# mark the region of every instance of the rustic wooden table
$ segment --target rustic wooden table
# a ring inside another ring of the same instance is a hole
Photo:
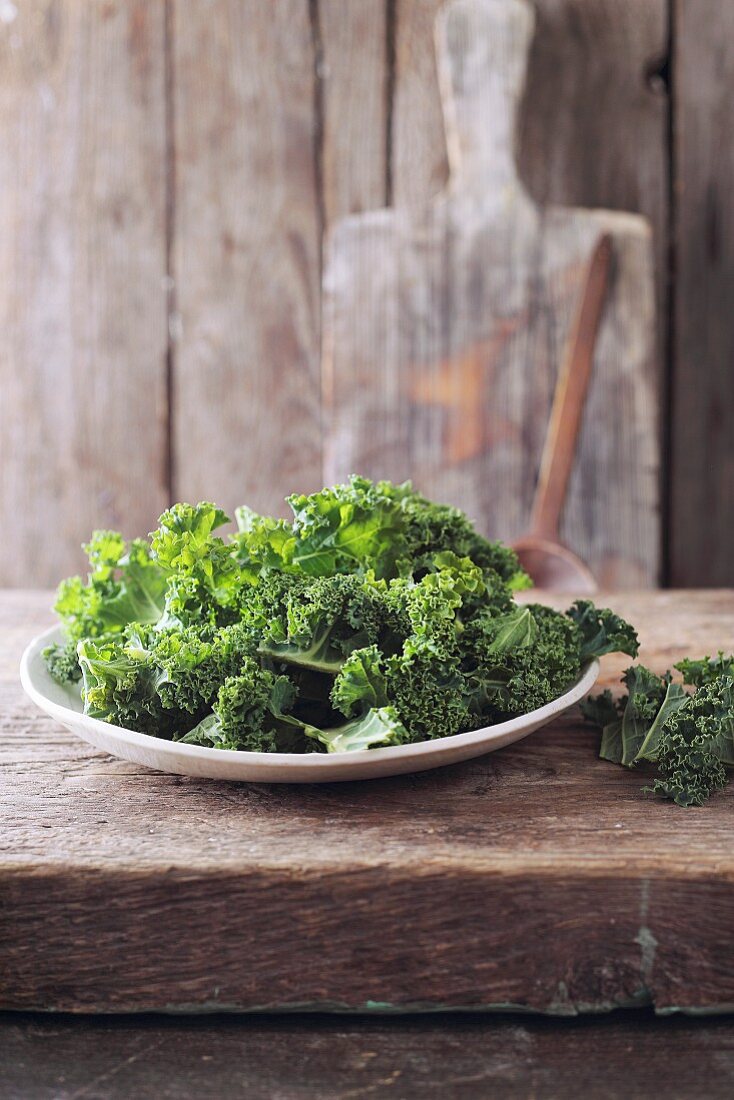
[[[97,753],[33,709],[20,692],[16,668],[25,641],[51,622],[49,593],[9,592],[0,599],[0,1008],[84,1012],[340,1009],[367,1012],[514,1007],[562,1016],[635,1005],[708,1014],[734,1009],[734,790],[724,791],[702,809],[685,811],[639,793],[644,778],[597,760],[594,734],[573,715],[497,754],[440,771],[364,784],[299,787],[228,784],[157,774]],[[253,1081],[251,1095],[267,1095],[264,1058],[274,1060],[273,1095],[317,1095],[303,1064],[329,1063],[334,1095],[346,1094],[349,1067],[370,1092],[388,1091],[390,1074],[409,1074],[414,1084],[393,1087],[396,1095],[417,1095],[420,1075],[434,1059],[445,1060],[444,1086],[463,1096],[461,1081],[505,1080],[526,1095],[559,1044],[570,1052],[559,1082],[582,1048],[611,1045],[621,1063],[630,1044],[642,1081],[651,1071],[643,1052],[665,1033],[690,1052],[691,1065],[717,1050],[716,1068],[731,1093],[734,1023],[655,1019],[637,1012],[579,1023],[456,1016],[415,1020],[112,1021],[5,1016],[0,1031],[8,1095],[24,1094],[17,1083],[43,1047],[48,1082],[63,1061],[100,1049],[98,1073],[129,1081],[128,1063],[149,1064],[148,1049],[161,1049],[162,1065],[190,1062],[204,1073],[208,1047],[240,1052],[226,1072]],[[605,599],[639,626],[643,660],[662,670],[684,655],[734,648],[734,592],[614,594]],[[68,1095],[98,1095],[73,1070]],[[602,680],[612,684],[626,661],[606,658]],[[299,1088],[276,1084],[291,1072],[304,1083]]]

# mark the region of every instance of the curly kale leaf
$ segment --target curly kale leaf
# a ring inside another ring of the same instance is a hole
[[[590,600],[577,600],[566,613],[576,624],[579,630],[581,640],[580,657],[582,663],[608,653],[619,652],[633,657],[637,655],[639,645],[636,632],[632,626],[609,609],[598,609]]]
[[[356,751],[375,747],[402,743],[408,736],[394,709],[388,706],[365,710],[358,718],[336,726],[320,727],[306,722],[293,711],[297,694],[295,686],[286,675],[277,675],[260,667],[253,659],[248,659],[237,676],[228,678],[221,687],[211,715],[180,739],[184,743],[244,751],[273,752],[301,752],[319,750],[331,753]]]
[[[284,595],[280,605],[270,607],[271,618],[263,624],[260,652],[272,660],[334,674],[338,671],[348,654],[354,650],[377,642],[382,632],[388,629],[392,614],[380,588],[354,575],[336,575],[310,580],[293,580],[286,586],[276,585]],[[253,608],[261,607],[263,595],[255,592],[252,598]]]
[[[224,680],[238,672],[251,657],[254,647],[250,634],[240,624],[216,631],[209,627],[168,628],[163,631],[132,625],[122,635],[81,641],[78,647],[78,657],[83,679],[82,695],[86,714],[143,732],[161,731],[167,735],[175,729],[189,728],[192,714],[197,721],[208,712]]]
[[[686,694],[679,684],[671,684],[669,672],[662,677],[657,676],[644,666],[638,665],[627,669],[623,677],[628,692],[621,709],[619,732],[619,743],[621,747],[621,757],[619,762],[626,766],[630,766],[639,760],[655,758],[663,726],[668,716],[686,700]],[[605,745],[609,739],[609,731],[605,731]],[[609,757],[608,747],[603,754]]]
[[[57,643],[46,647],[42,650],[41,655],[51,676],[59,683],[65,684],[78,682],[81,678],[82,674],[77,655],[77,643],[73,641],[63,643]]]
[[[253,658],[246,657],[242,660],[239,674],[226,678],[220,688],[211,714],[189,732],[177,739],[184,743],[216,748],[263,752],[296,751],[296,744],[302,731],[299,724],[290,720],[287,713],[292,707],[296,698],[296,689],[287,676],[275,674],[264,668]]]
[[[77,576],[63,581],[59,587],[54,609],[62,621],[68,640],[76,640],[86,637],[97,637],[122,630],[129,622],[152,623],[159,619],[163,610],[167,583],[167,573],[152,559],[150,548],[144,540],[134,540],[127,545],[120,534],[108,531],[96,531],[84,548],[89,558],[90,570],[87,583]]]
[[[406,529],[407,553],[413,565],[412,571],[428,568],[435,555],[447,551],[453,552],[457,557],[469,558],[482,571],[497,575],[506,586],[513,591],[531,587],[531,581],[521,568],[516,553],[509,547],[499,542],[488,540],[479,534],[465,514],[457,508],[432,502],[413,490],[408,482],[392,489],[400,500],[407,523]]]
[[[335,680],[331,695],[332,704],[349,717],[392,704],[406,732],[406,738],[413,741],[448,736],[476,725],[465,698],[465,680],[461,667],[461,640],[464,628],[460,615],[463,607],[462,593],[471,599],[477,578],[462,568],[454,571],[447,560],[442,570],[424,575],[418,583],[405,578],[394,580],[384,592],[385,603],[393,617],[387,614],[389,646],[385,642],[356,650],[348,656]]]
[[[384,594],[388,610],[388,642],[379,640],[380,660],[374,650],[362,650],[352,656],[353,665],[346,665],[335,686],[333,700],[342,710],[349,702],[349,692],[362,688],[364,705],[374,706],[389,701],[398,714],[410,741],[448,736],[472,727],[473,722],[464,697],[464,677],[460,667],[460,642],[464,629],[460,616],[462,608],[462,591],[466,591],[466,577],[447,568],[425,576],[417,583],[404,578],[394,580]],[[360,673],[355,666],[358,660],[363,665]]]
[[[716,791],[723,788],[727,781],[726,769],[719,759],[707,749],[705,737],[698,737],[690,741],[682,740],[671,732],[666,739],[666,749],[659,762],[660,775],[651,786],[642,789],[673,801],[681,807],[700,806]]]
[[[246,582],[235,559],[232,545],[212,533],[230,520],[225,512],[209,502],[203,502],[196,505],[176,504],[161,515],[158,528],[151,535],[151,547],[154,558],[170,576],[165,605],[164,625],[187,625],[201,621],[222,624],[229,620],[226,610],[235,607],[241,585]]]
[[[734,766],[734,679],[730,676],[724,676],[716,680],[701,686],[687,701],[686,706],[681,708],[675,716],[676,722],[669,722],[669,727],[683,733],[688,733],[691,737],[699,735],[705,738],[709,751],[726,766]]]
[[[183,503],[174,505],[160,516],[158,529],[151,534],[151,545],[156,560],[173,572],[198,574],[212,581],[219,571],[222,556],[229,556],[229,550],[222,540],[212,535],[213,531],[229,522],[229,518],[223,510],[208,502],[202,502],[195,506]]]
[[[697,660],[685,659],[675,666],[682,674],[684,683],[698,687],[712,682],[726,676],[734,678],[734,655],[725,655],[720,651],[716,657],[712,658],[707,656]]]
[[[652,760],[656,758],[662,731],[667,718],[687,700],[687,694],[679,684],[672,684],[669,672],[660,677],[644,666],[630,666],[622,676],[628,693],[615,703],[608,689],[602,694],[583,701],[580,705],[583,716],[602,730],[600,757],[630,767],[643,759]]]
[[[156,691],[157,672],[148,654],[133,647],[129,650],[123,641],[86,639],[78,643],[78,656],[82,672],[84,711],[86,715],[140,732],[169,737],[171,730],[171,715],[167,715]]]
[[[471,619],[462,638],[463,664],[467,679],[466,688],[468,703],[473,713],[487,720],[498,720],[539,708],[562,694],[580,675],[579,641],[577,627],[569,618],[543,605],[531,604],[507,617],[498,619],[489,614],[478,614]],[[513,633],[522,644],[508,645]]]
[[[255,652],[256,643],[249,632],[240,623],[215,631],[205,627],[198,629],[191,627],[161,631],[154,634],[149,641],[149,656],[157,671],[155,683],[158,696],[166,709],[191,714],[199,714],[213,702],[224,679],[237,673],[243,665]]]
[[[386,601],[393,611],[396,623],[401,624],[403,632],[404,653],[408,654],[424,650],[440,654],[448,647],[453,647],[456,643],[458,635],[464,627],[457,615],[462,606],[461,587],[449,571],[426,574],[417,584],[408,580],[395,580],[386,593]]]
[[[235,510],[238,532],[234,539],[234,555],[244,578],[255,583],[259,577],[274,570],[288,570],[292,568],[292,561],[295,539],[292,526],[284,520],[260,515],[246,506],[240,506]]]
[[[353,476],[349,481],[307,496],[294,495],[288,499],[294,514],[293,524],[275,550],[287,567],[295,567],[312,576],[323,576],[341,572],[372,572],[377,578],[391,579],[397,576],[412,576],[417,579],[434,568],[436,556],[448,552],[459,558],[468,558],[482,571],[493,577],[505,600],[511,591],[530,586],[530,582],[512,549],[498,542],[491,542],[479,535],[467,517],[458,509],[432,502],[413,490],[409,482],[400,485]],[[247,527],[253,522],[246,511],[240,521]]]
[[[105,598],[99,610],[99,619],[104,629],[108,631],[133,622],[146,624],[155,623],[160,617],[164,603],[167,580],[165,573],[152,558],[150,548],[144,540],[133,540],[119,562],[119,587],[115,594]]]
[[[330,694],[331,703],[347,718],[351,718],[368,710],[389,705],[385,672],[382,667],[382,656],[375,645],[353,651],[346,659],[335,679]]]
[[[417,741],[445,737],[474,728],[477,724],[464,696],[464,677],[460,668],[458,656],[447,650],[428,646],[416,647],[406,645],[403,652],[387,658],[385,664],[387,695],[408,732],[408,740]]]
[[[644,760],[656,764],[657,774],[652,786],[643,788],[675,801],[680,806],[701,805],[711,793],[726,783],[726,767],[734,766],[734,679],[726,674],[704,683],[691,695],[681,685],[671,682],[669,673],[660,678],[643,666],[632,666],[623,677],[629,693],[615,704],[609,691],[582,704],[582,711],[587,719],[602,728],[601,757],[630,767]],[[705,661],[684,663],[698,667],[705,666]]]
[[[727,675],[700,687],[666,722],[660,741],[657,760],[660,774],[651,789],[682,806],[699,806],[716,790],[725,786],[727,779],[726,767],[734,765],[734,680]]]
[[[384,483],[374,484],[367,479],[353,476],[347,484],[327,488],[308,496],[294,495],[287,499],[294,513],[293,530],[296,537],[292,549],[292,562],[310,576],[330,576],[336,573],[371,569],[378,578],[395,576],[398,561],[406,555],[405,520],[393,494]]]

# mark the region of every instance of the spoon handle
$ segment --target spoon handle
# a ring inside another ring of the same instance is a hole
[[[611,236],[605,232],[598,240],[588,266],[578,307],[571,326],[557,382],[532,511],[530,529],[532,535],[558,542],[558,528],[575,454],[580,422],[592,369],[594,352],[608,281],[612,250]]]

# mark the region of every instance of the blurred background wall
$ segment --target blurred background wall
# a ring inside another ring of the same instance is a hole
[[[442,189],[448,175],[431,30],[440,0],[0,0],[0,516],[3,540],[0,582],[13,585],[51,584],[83,564],[78,545],[94,527],[110,526],[131,534],[146,533],[171,499],[213,498],[229,508],[243,501],[260,510],[281,510],[284,494],[321,486],[324,448],[321,408],[321,276],[324,236],[339,217],[384,206],[423,203]],[[520,158],[524,180],[536,200],[642,212],[654,226],[657,282],[662,464],[662,581],[676,585],[734,584],[734,145],[734,5],[720,0],[536,0],[537,24],[522,115]]]

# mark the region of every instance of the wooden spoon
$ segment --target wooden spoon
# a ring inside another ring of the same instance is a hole
[[[529,532],[514,543],[522,566],[538,587],[559,591],[596,592],[598,585],[588,566],[559,540],[559,523],[565,501],[567,486],[575,455],[579,427],[592,368],[594,352],[608,281],[612,250],[611,235],[603,234],[596,245],[588,267],[578,308],[570,332],[557,382],[532,511]]]

